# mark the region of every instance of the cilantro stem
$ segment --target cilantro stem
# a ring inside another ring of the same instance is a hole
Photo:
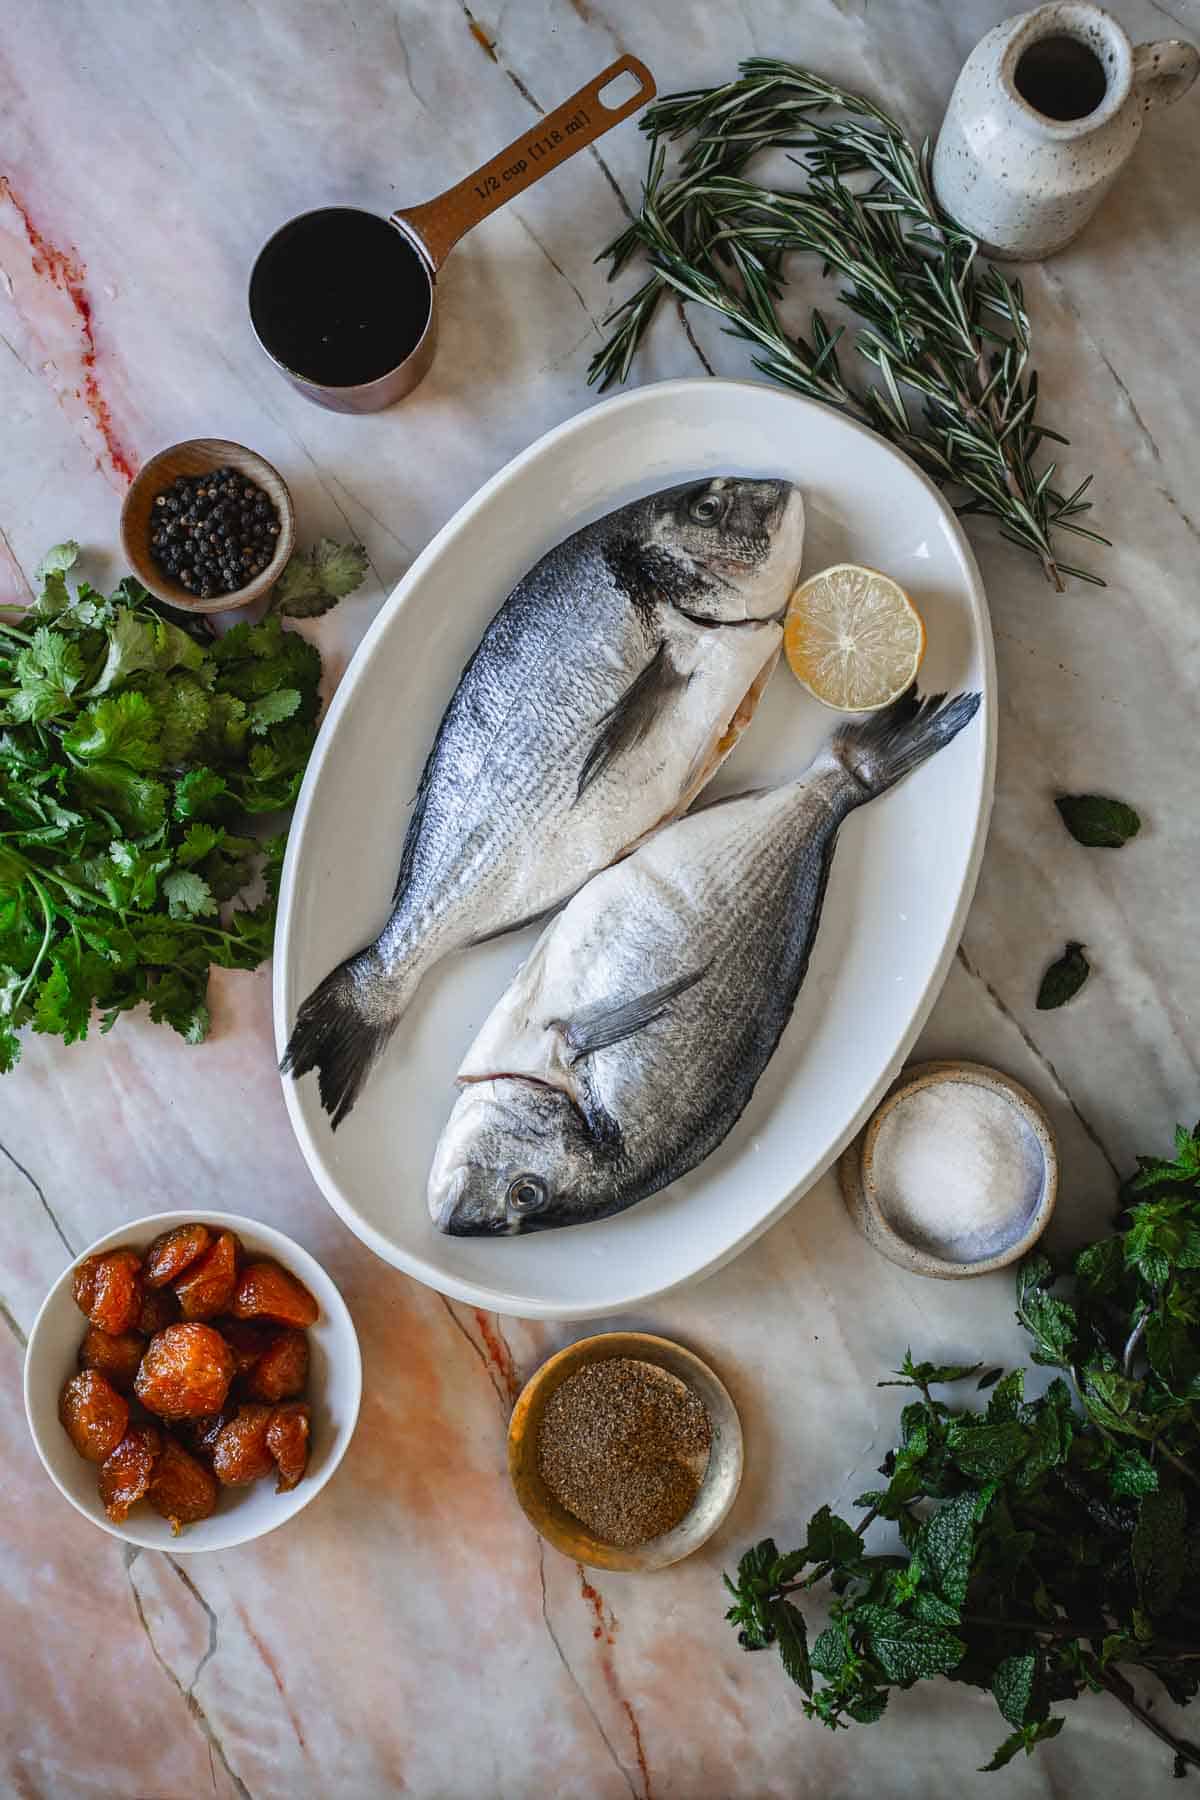
[[[54,912],[47,894],[31,871],[29,878],[42,907],[45,923],[42,941],[34,961],[12,1006],[12,1011],[15,1015],[23,1003],[30,987],[36,978],[48,950],[54,926]]]

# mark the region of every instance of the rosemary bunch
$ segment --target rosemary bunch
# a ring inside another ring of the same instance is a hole
[[[979,261],[976,243],[939,209],[929,180],[929,144],[915,151],[896,122],[874,104],[791,64],[757,57],[743,63],[738,81],[664,98],[641,121],[652,142],[640,216],[600,253],[615,275],[639,249],[647,255],[652,273],[609,319],[615,328],[590,365],[588,380],[606,386],[627,376],[635,351],[663,297],[671,292],[722,314],[727,332],[752,344],[754,365],[771,378],[843,411],[891,439],[937,481],[965,494],[958,511],[995,516],[1004,536],[1037,556],[1048,579],[1061,591],[1065,574],[1103,586],[1096,574],[1061,561],[1052,540],[1058,530],[1108,543],[1081,523],[1090,475],[1067,495],[1053,485],[1056,463],[1035,467],[1044,441],[1068,442],[1037,420],[1038,377],[1030,365],[1030,328],[1020,282]],[[814,308],[808,338],[787,331],[779,317],[784,257],[793,250],[813,253],[844,281],[839,298],[861,321],[853,346],[879,375],[859,389],[849,386],[837,352],[843,332]],[[745,177],[750,159],[771,148],[795,151],[809,178],[799,192],[761,185]],[[674,174],[667,174],[666,142],[688,138]]]

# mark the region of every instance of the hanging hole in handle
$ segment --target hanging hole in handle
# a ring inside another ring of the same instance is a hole
[[[596,97],[599,104],[608,110],[616,111],[634,99],[642,90],[643,83],[632,70],[624,70],[602,88]]]

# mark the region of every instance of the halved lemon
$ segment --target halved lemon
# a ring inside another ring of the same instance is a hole
[[[898,698],[915,679],[925,650],[925,629],[921,616],[905,591],[891,578],[867,567],[846,563],[832,566],[803,582],[790,599],[784,626],[784,652],[793,673],[815,698],[834,709],[861,712],[878,710]]]

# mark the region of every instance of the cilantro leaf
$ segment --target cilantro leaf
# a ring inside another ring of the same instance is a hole
[[[157,768],[160,760],[159,727],[154,711],[146,697],[137,691],[128,691],[115,697],[101,700],[85,708],[63,740],[64,749],[72,756],[90,762],[112,759],[136,770],[145,771]]]
[[[296,618],[318,617],[361,584],[369,565],[365,549],[361,544],[343,545],[327,537],[320,539],[307,553],[297,553],[292,556],[275,588],[272,600],[273,610]]]
[[[290,718],[298,709],[301,703],[301,694],[297,688],[281,688],[253,700],[248,707],[248,717],[251,731],[258,736],[264,735],[270,726]]]
[[[164,877],[162,884],[163,893],[167,897],[170,917],[199,917],[215,915],[218,909],[208,883],[193,870],[174,870]]]
[[[4,715],[12,723],[41,723],[60,717],[71,709],[73,695],[84,675],[83,657],[77,645],[43,624],[36,629],[28,646],[20,651],[14,660],[13,671],[18,690],[8,700]]]

